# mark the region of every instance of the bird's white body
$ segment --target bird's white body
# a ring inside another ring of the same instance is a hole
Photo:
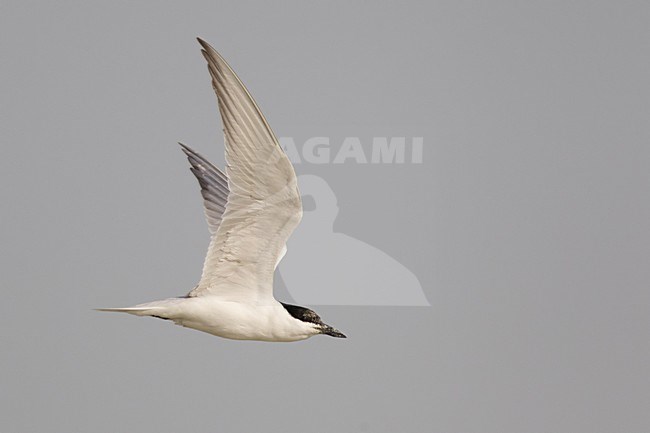
[[[264,305],[260,305],[224,300],[214,296],[200,297],[172,298],[138,305],[129,309],[114,309],[114,311],[122,311],[141,316],[151,316],[170,320],[179,325],[225,338],[239,340],[251,340],[285,342],[297,341],[306,339],[322,332],[314,324],[301,321],[291,316],[281,304],[274,300]]]
[[[302,214],[301,199],[294,170],[263,115],[242,82],[221,56],[205,42],[199,39],[208,66],[223,122],[227,165],[225,174],[203,157],[185,145],[181,145],[191,164],[191,169],[200,184],[211,239],[199,284],[184,297],[166,299],[126,308],[99,309],[170,320],[179,325],[230,339],[272,341],[299,341],[320,333],[344,339],[343,334],[322,322],[317,314],[307,308],[280,303],[273,296],[273,277],[275,269],[286,252],[286,241],[300,221]]]

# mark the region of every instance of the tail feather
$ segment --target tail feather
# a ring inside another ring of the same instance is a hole
[[[170,298],[166,299],[150,302],[133,306],[134,307],[116,308],[97,308],[96,311],[111,312],[119,312],[131,314],[139,316],[150,316],[165,319],[171,319],[175,317],[176,307],[187,300],[184,298]]]
[[[151,316],[156,314],[156,310],[160,310],[160,308],[152,307],[128,307],[124,308],[98,308],[94,311],[113,312],[122,312],[140,316]]]

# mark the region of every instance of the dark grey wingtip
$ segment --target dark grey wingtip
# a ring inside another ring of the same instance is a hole
[[[197,36],[196,38],[199,44],[204,48],[209,47],[209,44],[204,40],[200,37]]]
[[[197,37],[197,40],[202,48],[201,51],[204,57],[210,62],[211,52],[215,52],[216,54],[216,50],[207,42],[199,37]]]
[[[193,167],[194,165],[194,161],[199,160],[204,160],[201,162],[207,162],[207,160],[200,155],[195,151],[187,145],[181,142],[177,142],[181,147],[181,149],[188,159]]]
[[[228,180],[226,174],[197,152],[182,142],[178,142],[183,152],[187,158],[190,164],[190,170],[196,178],[201,188],[201,193],[204,200],[205,213],[209,228],[212,234],[216,233],[221,222],[226,206],[229,193]]]
[[[194,153],[192,149],[188,146],[181,142],[178,142],[178,145],[180,145],[182,149],[181,150],[186,154],[190,153]]]

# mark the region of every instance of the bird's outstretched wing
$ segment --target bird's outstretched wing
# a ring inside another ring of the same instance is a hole
[[[261,112],[241,81],[225,61],[210,45],[199,39],[217,97],[225,134],[226,171],[229,191],[225,208],[216,232],[212,238],[204,264],[202,277],[198,285],[187,296],[218,296],[224,299],[252,303],[267,303],[273,299],[272,286],[274,269],[284,253],[286,241],[301,219],[302,213],[301,201],[294,170]]]

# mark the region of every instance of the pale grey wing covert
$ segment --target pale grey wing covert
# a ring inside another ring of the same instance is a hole
[[[287,239],[301,219],[302,209],[294,170],[263,115],[243,84],[221,56],[205,42],[199,39],[203,54],[207,61],[224,127],[227,165],[226,169],[229,193],[223,215],[210,244],[204,265],[202,277],[197,287],[188,296],[216,295],[228,300],[267,303],[272,297],[273,271],[284,253]]]

